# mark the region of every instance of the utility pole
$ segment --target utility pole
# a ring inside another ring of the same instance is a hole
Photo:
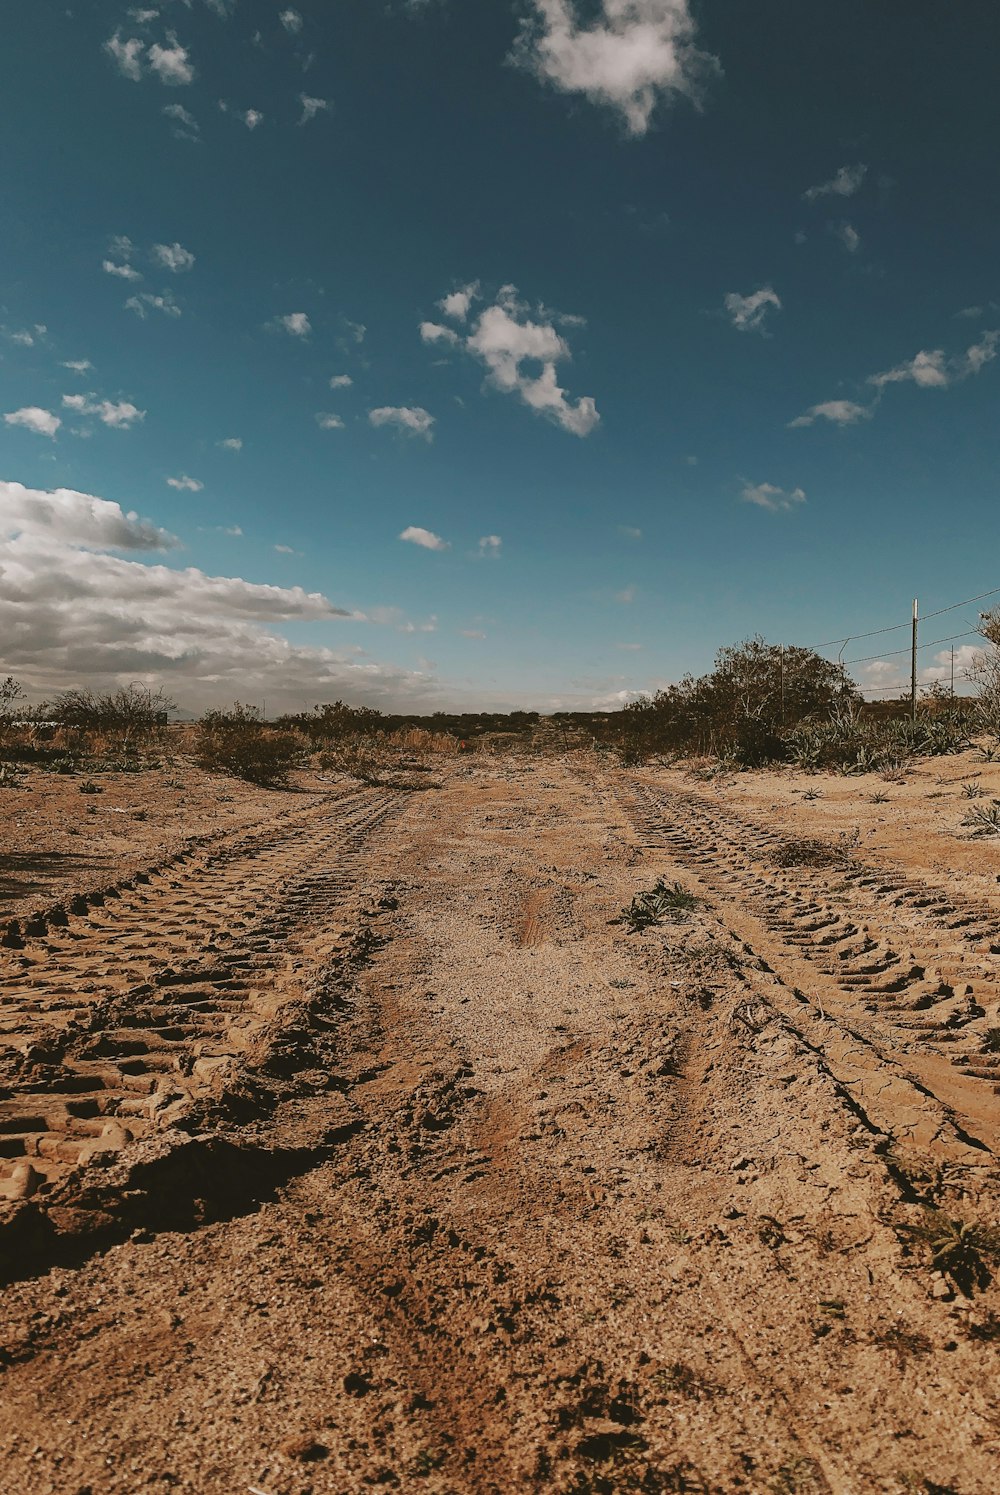
[[[917,715],[917,648],[918,626],[918,599],[913,599],[912,624],[911,680],[911,719],[915,724]]]
[[[950,651],[951,657],[951,696],[953,700],[955,695],[954,676],[954,672],[955,650],[953,644]]]
[[[784,660],[784,646],[782,643],[779,647],[780,702],[780,719],[782,727],[784,727],[785,719],[785,683]]]

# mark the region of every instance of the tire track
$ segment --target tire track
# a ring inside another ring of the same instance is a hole
[[[43,1199],[73,1171],[114,1156],[145,1137],[183,1125],[199,1101],[218,1100],[232,1090],[270,1032],[280,1008],[327,959],[344,931],[330,923],[336,913],[356,893],[368,838],[406,801],[391,791],[367,789],[347,794],[275,827],[181,857],[160,873],[141,874],[109,895],[90,895],[84,911],[22,952],[10,952],[0,984],[0,1017],[5,1045],[0,1054],[0,1197]]]
[[[786,1015],[800,1024],[820,1022],[811,1039],[838,1058],[881,1112],[885,1129],[923,1146],[997,1147],[1000,1141],[991,1095],[1000,1092],[1000,1056],[988,1052],[1000,1009],[1000,922],[992,909],[963,901],[897,872],[873,868],[831,848],[827,866],[780,865],[796,844],[692,793],[679,793],[637,778],[617,779],[611,789],[644,850],[665,852],[690,873],[763,969],[776,975],[787,996]]]

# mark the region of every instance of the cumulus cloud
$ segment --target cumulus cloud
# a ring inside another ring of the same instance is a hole
[[[733,292],[727,293],[724,299],[724,306],[733,326],[741,332],[753,331],[766,333],[765,319],[770,309],[780,310],[782,306],[781,300],[771,286],[765,286],[746,296]]]
[[[132,282],[141,281],[143,277],[141,273],[128,263],[117,263],[109,259],[105,259],[102,264],[102,268],[105,273]]]
[[[931,351],[920,351],[913,358],[898,365],[887,371],[870,376],[868,382],[880,390],[890,383],[912,382],[923,388],[946,387],[950,381],[950,375],[946,365],[944,350],[939,349]]]
[[[327,100],[302,93],[299,97],[302,108],[302,115],[298,123],[303,125],[311,121],[321,112],[329,111],[332,107],[331,103]]]
[[[104,49],[113,59],[122,75],[133,81],[140,81],[143,75],[142,55],[145,50],[145,43],[138,38],[123,39],[121,31],[117,31],[104,45]]]
[[[36,406],[29,406],[4,414],[4,420],[7,425],[14,427],[21,427],[36,434],[44,435],[53,438],[62,424],[61,419],[50,411]]]
[[[868,167],[864,164],[860,163],[851,166],[841,166],[830,180],[807,189],[803,194],[804,200],[811,202],[825,196],[835,196],[850,197],[858,192],[866,176]]]
[[[428,529],[416,526],[408,526],[400,534],[398,538],[403,541],[434,551],[443,551],[450,548],[450,543]]]
[[[149,65],[163,83],[169,86],[180,86],[192,84],[195,74],[187,50],[179,44],[174,34],[168,33],[166,46],[155,43],[148,49],[148,59]]]
[[[502,549],[502,538],[495,534],[480,537],[477,554],[481,558],[491,557],[499,559]]]
[[[32,329],[23,329],[12,332],[3,329],[5,334],[13,344],[24,347],[31,347],[46,334],[48,328],[43,324],[36,324]]]
[[[657,104],[682,96],[698,101],[705,76],[718,64],[695,46],[695,26],[687,0],[600,0],[591,18],[581,20],[576,0],[530,0],[531,12],[523,22],[513,58],[542,80],[567,93],[581,93],[593,102],[616,110],[631,136],[645,135]]]
[[[756,485],[746,484],[741,493],[741,500],[772,512],[789,512],[806,501],[806,495],[800,487],[788,491],[769,483],[761,483]]]
[[[238,437],[230,437],[220,440],[217,444],[221,449],[231,451],[237,453],[241,452],[243,447],[243,439]]]
[[[585,437],[601,420],[593,397],[585,396],[572,401],[557,381],[556,364],[571,359],[570,347],[553,324],[554,314],[541,307],[534,309],[520,300],[515,286],[502,286],[493,304],[482,309],[469,333],[460,335],[439,324],[425,322],[420,325],[420,335],[426,343],[444,342],[462,347],[486,367],[491,385],[505,392],[517,394],[524,403],[572,434]],[[466,303],[449,313],[456,317],[466,317],[469,308]],[[446,296],[441,306],[453,299]]]
[[[85,373],[93,370],[93,364],[88,360],[70,360],[61,363],[61,367],[65,368],[70,371],[81,375]]]
[[[442,312],[449,317],[459,321],[465,321],[473,303],[480,296],[480,287],[478,281],[467,285],[445,296],[437,303]]]
[[[163,687],[190,710],[260,695],[294,709],[305,699],[344,698],[385,707],[435,698],[436,684],[424,671],[407,671],[369,659],[357,645],[336,648],[293,645],[280,631],[281,624],[303,620],[327,624],[359,616],[318,593],[208,574],[194,567],[178,569],[107,552],[117,549],[140,550],[149,542],[167,543],[154,528],[144,537],[139,522],[111,505],[97,509],[54,503],[47,523],[38,502],[26,504],[17,493],[7,506],[0,492],[0,635],[4,640],[5,663],[30,689],[47,693],[74,684],[100,689],[137,680]],[[5,534],[2,519],[8,510],[12,520]],[[80,494],[84,506],[103,503]]]
[[[166,481],[167,485],[176,490],[181,491],[199,492],[203,490],[205,484],[185,474],[175,477],[168,477]]]
[[[845,399],[822,402],[811,407],[806,412],[790,422],[790,429],[812,426],[817,420],[824,420],[839,426],[853,425],[874,415],[873,408]]]
[[[117,429],[127,429],[145,419],[146,411],[141,410],[129,401],[121,401],[97,400],[94,395],[68,394],[62,396],[63,407],[83,416],[93,416],[109,427]]]
[[[333,430],[345,429],[345,424],[342,418],[338,414],[327,412],[318,412],[316,416],[317,422],[322,429]]]
[[[461,344],[462,340],[458,333],[448,326],[427,321],[420,322],[419,331],[422,341],[429,344],[442,343],[452,346],[457,346]]]
[[[352,377],[346,374],[339,374],[331,377],[329,381],[329,386],[331,390],[338,390],[352,387],[353,383]]]
[[[70,489],[40,490],[28,488],[18,482],[0,481],[0,537],[31,535],[46,538],[55,543],[67,543],[90,550],[108,550],[165,551],[178,543],[173,536],[132,512],[126,513],[118,504]]]
[[[262,122],[265,116],[259,111],[251,108],[237,114],[249,131],[254,131]]]
[[[176,274],[190,271],[195,263],[195,255],[181,245],[176,242],[171,245],[157,243],[153,245],[151,252],[152,259],[160,267]]]
[[[277,317],[271,325],[276,329],[283,330],[292,336],[299,338],[308,338],[312,330],[310,319],[305,312],[295,312]]]
[[[369,411],[369,422],[376,427],[388,426],[393,427],[402,433],[412,436],[421,436],[430,441],[433,437],[432,429],[436,418],[421,407],[378,407]]]
[[[860,247],[861,239],[856,229],[848,221],[842,221],[832,226],[832,231],[849,253],[856,253]]]
[[[194,116],[183,106],[177,103],[173,103],[163,107],[162,113],[173,122],[173,132],[176,138],[197,142],[200,138],[200,127]]]
[[[171,293],[167,291],[159,295],[143,292],[128,298],[124,303],[125,309],[131,310],[142,320],[146,320],[150,310],[158,311],[170,318],[179,318],[182,314],[181,309]]]
[[[292,8],[288,8],[280,13],[279,19],[282,25],[289,34],[296,35],[301,32],[303,25],[303,19],[300,13]]]

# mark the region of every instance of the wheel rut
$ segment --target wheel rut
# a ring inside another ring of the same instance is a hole
[[[989,1051],[1000,1005],[1000,923],[994,910],[962,900],[897,872],[865,865],[846,847],[794,842],[690,793],[675,792],[639,778],[617,778],[612,791],[644,852],[665,852],[698,883],[699,889],[772,979],[780,1005],[880,1113],[885,1129],[918,1145],[978,1153],[983,1162],[1000,1147],[1000,1131],[992,1096],[1000,1092],[1000,1055]],[[805,865],[811,855],[826,865]]]
[[[35,1210],[87,1193],[94,1172],[125,1162],[148,1140],[226,1126],[227,1103],[242,1094],[242,1108],[228,1105],[230,1127],[250,1115],[267,1125],[268,1096],[256,1094],[248,1101],[247,1078],[262,1067],[278,1074],[290,1060],[275,1057],[287,1043],[288,1010],[322,976],[352,931],[341,927],[363,891],[369,843],[407,801],[393,790],[365,789],[331,797],[300,815],[223,844],[196,848],[162,868],[78,901],[63,921],[50,922],[19,949],[5,949],[0,967],[0,1202],[29,1200]]]

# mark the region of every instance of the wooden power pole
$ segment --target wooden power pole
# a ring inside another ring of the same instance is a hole
[[[916,597],[913,601],[912,622],[911,680],[911,719],[915,724],[917,715],[917,648],[918,626],[918,602]]]

